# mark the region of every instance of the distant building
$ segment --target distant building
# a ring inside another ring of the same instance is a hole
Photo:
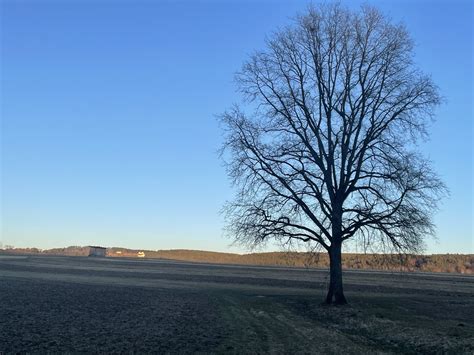
[[[145,253],[142,251],[141,251],[137,253],[137,257],[144,258],[145,257]]]
[[[89,246],[89,255],[87,256],[94,257],[105,257],[106,255],[106,249],[105,247],[95,246]]]

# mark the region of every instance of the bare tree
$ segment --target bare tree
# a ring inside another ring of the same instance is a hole
[[[235,199],[227,205],[228,231],[236,241],[252,247],[275,239],[284,243],[295,241],[319,244],[330,254],[330,283],[326,303],[346,304],[342,283],[341,246],[347,240],[360,238],[366,244],[383,243],[400,252],[414,252],[422,249],[424,236],[434,233],[431,216],[445,190],[444,185],[432,170],[429,163],[418,151],[415,141],[426,136],[426,127],[433,115],[433,110],[440,102],[438,90],[430,78],[422,73],[413,63],[413,44],[404,26],[392,23],[376,9],[366,6],[355,12],[337,4],[312,7],[303,15],[297,17],[293,25],[272,35],[265,49],[251,56],[236,76],[238,85],[248,104],[247,112],[236,106],[221,115],[226,135],[223,152],[229,175],[239,190]]]

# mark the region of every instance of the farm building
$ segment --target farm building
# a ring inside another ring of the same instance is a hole
[[[87,256],[98,257],[105,257],[106,255],[106,249],[105,247],[95,246],[89,246],[89,255]]]

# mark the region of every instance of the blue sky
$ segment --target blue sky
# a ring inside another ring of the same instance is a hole
[[[242,252],[222,236],[223,219],[219,212],[224,202],[232,196],[230,184],[217,154],[221,141],[221,133],[215,116],[240,99],[232,82],[234,73],[250,53],[263,47],[265,37],[307,6],[306,1],[90,1],[21,1],[1,0],[1,81],[2,243],[20,247],[33,246],[42,248],[94,244],[152,249],[182,248]],[[406,1],[371,2],[395,20],[404,22],[416,42],[416,61],[438,84],[446,102],[437,112],[437,120],[431,128],[431,140],[421,146],[451,190],[435,219],[438,229],[438,241],[428,241],[429,253],[473,253],[473,49],[473,7],[470,1]],[[349,2],[348,6],[357,7],[359,2]]]

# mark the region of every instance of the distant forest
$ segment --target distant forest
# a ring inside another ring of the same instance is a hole
[[[192,250],[137,250],[115,247],[107,248],[107,257],[138,258],[140,252],[144,253],[145,258],[164,259],[194,262],[252,265],[324,268],[329,268],[329,259],[327,253],[285,252],[275,252],[240,254],[226,253]],[[451,273],[474,274],[474,254],[445,254],[423,255],[375,254],[362,254],[346,253],[342,255],[343,269],[383,270],[417,272],[442,272]],[[14,248],[7,245],[4,249],[0,249],[0,253],[7,254],[80,256],[88,256],[90,247],[74,246],[42,250],[35,248]]]

